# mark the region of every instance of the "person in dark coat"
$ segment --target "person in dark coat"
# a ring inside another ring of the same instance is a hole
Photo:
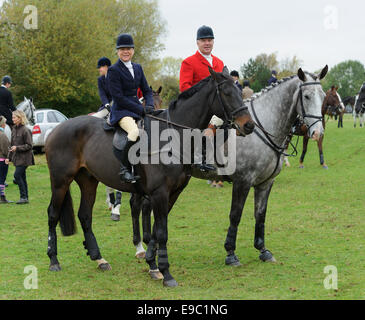
[[[8,159],[6,159],[6,163],[13,162],[15,169],[14,177],[17,184],[19,188],[20,194],[20,199],[16,204],[25,204],[29,203],[27,179],[26,176],[26,170],[29,166],[34,165],[34,156],[32,150],[33,146],[32,139],[32,134],[30,130],[26,127],[27,120],[25,115],[23,111],[17,110],[13,112],[12,118],[14,125],[12,130],[11,141],[11,146]]]
[[[128,136],[126,143],[123,145],[122,150],[113,149],[116,156],[120,162],[121,166],[120,177],[122,181],[133,183],[137,180],[131,172],[130,165],[128,158],[128,152],[131,146],[136,142],[139,135],[139,131],[136,121],[145,115],[145,113],[151,113],[154,111],[152,90],[148,84],[141,65],[131,62],[134,54],[134,42],[132,36],[128,34],[122,34],[118,36],[116,49],[119,58],[117,62],[108,69],[107,82],[113,101],[110,117],[110,124],[114,126],[117,125],[127,132]],[[140,88],[146,101],[146,108],[142,105],[138,98],[137,93],[138,88]]]
[[[97,67],[99,71],[100,76],[98,79],[98,90],[100,99],[102,103],[102,104],[99,108],[97,113],[93,116],[103,118],[107,116],[111,110],[112,97],[109,89],[108,86],[106,78],[107,78],[108,69],[111,65],[111,61],[106,57],[101,57],[98,61]]]
[[[4,132],[5,127],[6,123],[6,119],[4,116],[0,116],[0,204],[4,204],[9,203],[11,202],[7,200],[5,196],[5,181],[7,176],[8,170],[8,165],[6,162],[8,155],[10,144],[8,139]]]
[[[8,90],[12,84],[12,80],[10,76],[4,76],[1,83],[0,90],[0,115],[4,116],[6,119],[7,123],[11,128],[13,125],[12,116],[12,112],[16,110],[14,106],[14,104],[11,92]]]
[[[268,81],[268,86],[272,85],[272,84],[277,82],[278,81],[277,76],[277,71],[273,70],[272,73],[271,77]]]
[[[242,87],[240,83],[239,82],[239,74],[236,70],[232,70],[230,74],[232,78],[233,78],[236,85],[239,89],[241,92],[243,88]]]

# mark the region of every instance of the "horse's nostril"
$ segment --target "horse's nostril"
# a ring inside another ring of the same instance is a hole
[[[245,129],[253,131],[251,130],[253,130],[255,126],[254,123],[250,122],[247,122],[244,126]]]

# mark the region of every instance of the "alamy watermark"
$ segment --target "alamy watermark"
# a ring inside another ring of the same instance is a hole
[[[23,23],[25,29],[28,30],[37,30],[38,28],[38,12],[37,7],[36,7],[33,5],[27,5],[24,9],[23,13],[26,15],[26,16]]]
[[[326,5],[324,9],[324,13],[325,17],[323,23],[324,28],[329,31],[332,30],[338,30],[339,26],[339,12],[338,7],[337,7],[333,5]]]
[[[25,289],[28,290],[34,289],[38,289],[38,272],[37,268],[33,265],[29,265],[24,268],[24,274],[28,274],[27,275],[24,280],[23,284]]]
[[[151,121],[151,129],[149,134],[144,130],[140,130],[140,139],[130,148],[128,156],[129,161],[132,165],[143,164],[162,164],[166,165],[177,164],[188,165],[204,163],[217,166],[217,175],[232,175],[236,170],[236,129],[227,130],[217,129],[215,136],[206,136],[202,131],[197,129],[191,130],[192,129],[177,130],[172,128],[160,130],[158,121]]]
[[[337,267],[336,267],[332,265],[329,265],[325,267],[323,271],[326,274],[328,274],[325,278],[323,282],[324,288],[327,290],[338,290],[338,272]]]

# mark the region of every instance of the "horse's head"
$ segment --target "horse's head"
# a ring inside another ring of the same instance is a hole
[[[35,107],[33,103],[33,99],[32,98],[28,99],[25,97],[24,96],[24,101],[19,104],[16,108],[18,109],[16,110],[20,110],[24,112],[27,118],[28,122],[32,125],[36,124],[35,123]]]
[[[307,125],[309,137],[317,141],[318,141],[323,134],[324,130],[322,120],[323,120],[322,109],[323,102],[326,95],[323,90],[320,82],[326,75],[328,71],[328,65],[322,70],[318,76],[303,72],[301,68],[298,71],[298,77],[302,82],[299,87],[298,94],[297,105],[296,105],[298,114],[303,118],[305,124]]]
[[[212,107],[212,112],[227,123],[231,125],[237,130],[237,134],[244,136],[252,133],[255,126],[247,107],[243,103],[241,92],[235,84],[226,67],[225,66],[222,73],[215,72],[213,69],[209,68],[210,73],[216,88],[213,98]]]
[[[323,103],[323,107],[326,108],[331,106],[335,108],[337,110],[341,110],[341,103],[340,98],[337,92],[338,88],[339,87],[332,86],[331,89],[326,92],[326,96]]]
[[[162,91],[162,87],[160,86],[158,90],[156,91],[153,90],[151,86],[151,88],[153,95],[153,101],[155,110],[159,110],[161,108],[162,104],[162,99],[160,95],[161,91]]]
[[[365,113],[365,83],[364,83],[361,88],[356,101],[355,108],[356,113]]]

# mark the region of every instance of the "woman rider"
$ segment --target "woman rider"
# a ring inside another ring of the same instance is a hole
[[[137,120],[144,116],[145,113],[152,113],[154,109],[153,104],[153,96],[142,69],[141,65],[131,62],[134,54],[134,42],[132,36],[128,34],[120,34],[117,39],[116,49],[119,58],[117,62],[109,68],[107,80],[113,101],[113,105],[111,109],[110,122],[111,125],[119,125],[128,135],[126,143],[123,146],[121,151],[113,147],[114,153],[120,162],[121,166],[120,177],[122,181],[132,183],[136,182],[136,179],[130,170],[130,164],[128,160],[128,152],[130,148],[136,141],[139,135],[139,130],[136,123]],[[146,106],[144,109],[137,96],[137,89],[140,88],[146,101]]]

